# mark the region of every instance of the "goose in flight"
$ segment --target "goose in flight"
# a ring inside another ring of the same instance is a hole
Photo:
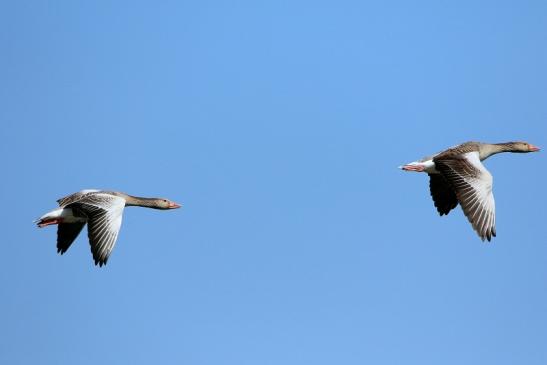
[[[178,204],[163,198],[145,198],[132,196],[121,192],[105,191],[91,189],[81,191],[67,196],[58,200],[59,208],[46,213],[35,222],[40,228],[50,225],[58,225],[57,234],[57,251],[61,254],[65,253],[87,223],[88,227],[88,236],[95,264],[101,267],[106,264],[114,246],[121,226],[123,210],[127,206],[137,206],[163,210],[180,208]]]
[[[490,241],[492,237],[496,237],[495,218],[495,203],[492,191],[493,177],[481,162],[496,153],[509,152],[523,153],[540,151],[538,147],[525,142],[512,142],[492,144],[476,142],[467,142],[436,154],[400,167],[404,171],[426,172],[429,176],[429,182],[430,192],[435,206],[440,215],[446,215],[459,204],[470,223],[481,239]]]

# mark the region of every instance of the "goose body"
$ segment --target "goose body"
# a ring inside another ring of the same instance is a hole
[[[58,200],[59,208],[46,213],[35,222],[41,228],[50,225],[58,225],[57,238],[57,249],[60,254],[65,253],[87,223],[88,227],[88,236],[95,265],[102,266],[106,264],[116,242],[121,225],[123,212],[126,206],[138,206],[156,209],[175,209],[181,206],[167,199],[157,198],[141,198],[119,192],[88,189],[69,195]]]
[[[493,178],[489,171],[483,166],[482,161],[497,153],[506,152],[513,152],[522,153],[539,151],[538,147],[525,142],[512,142],[493,144],[474,142],[467,142],[438,153],[410,163],[400,167],[404,171],[426,172],[430,179],[430,192],[437,210],[441,216],[446,215],[459,204],[471,224],[481,239],[490,241],[492,237],[496,237],[495,216],[495,203],[492,190],[493,184]]]

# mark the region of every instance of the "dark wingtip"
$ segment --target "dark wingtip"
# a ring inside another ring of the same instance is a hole
[[[104,260],[98,259],[93,260],[95,261],[95,265],[101,267],[104,265],[105,266],[107,262],[107,259]]]
[[[488,233],[487,234],[487,238],[489,242],[491,241],[492,237],[496,237],[496,233],[495,228],[492,227]]]
[[[487,241],[490,242],[491,242],[492,237],[492,233],[491,231],[487,231],[484,235],[483,240],[483,242],[485,237]]]

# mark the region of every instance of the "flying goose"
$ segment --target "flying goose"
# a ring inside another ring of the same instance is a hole
[[[474,229],[483,241],[486,239],[490,241],[492,236],[496,237],[495,220],[495,204],[492,189],[493,177],[481,162],[494,154],[505,152],[512,152],[523,153],[540,151],[538,147],[525,142],[512,142],[492,144],[476,142],[467,142],[436,154],[400,167],[404,171],[426,172],[429,176],[430,192],[437,210],[441,216],[446,215],[459,204]]]
[[[58,224],[57,237],[57,251],[61,254],[65,253],[87,223],[88,227],[88,236],[95,264],[101,267],[106,264],[114,246],[121,226],[124,206],[137,206],[163,210],[180,208],[180,205],[166,199],[158,198],[145,198],[133,196],[119,192],[90,189],[72,194],[58,200],[59,208],[47,213],[34,222],[41,228],[50,225]]]

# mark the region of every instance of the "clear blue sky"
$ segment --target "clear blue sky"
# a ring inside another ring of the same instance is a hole
[[[547,147],[547,4],[543,1],[394,1],[145,2],[14,1],[0,4],[2,203],[2,264],[0,268],[0,364],[179,364],[206,365],[399,364],[547,364],[547,242],[545,230],[545,154],[500,154],[485,163],[494,176],[498,237],[489,245],[480,241],[459,209],[440,219],[429,196],[427,176],[400,172],[396,166],[469,139],[493,142],[524,140]],[[183,209],[167,212],[128,207],[117,245],[106,268],[94,267],[85,233],[63,257],[56,254],[54,228],[37,229],[31,221],[56,206],[55,199],[84,188],[114,189],[137,195],[166,197],[184,204]]]

